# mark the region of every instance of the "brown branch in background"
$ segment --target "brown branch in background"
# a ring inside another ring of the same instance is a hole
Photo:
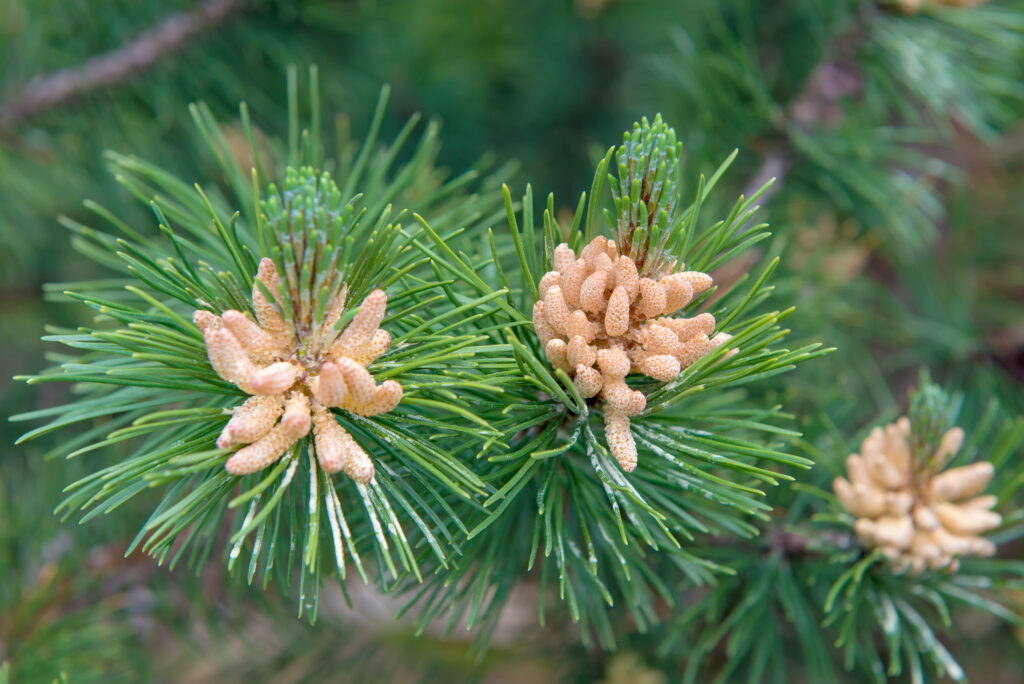
[[[744,198],[749,198],[769,181],[775,181],[760,197],[757,203],[762,207],[766,205],[772,196],[779,190],[790,165],[790,161],[785,153],[786,145],[780,142],[772,145],[765,154],[761,164],[746,183],[742,193]],[[740,230],[746,230],[749,226],[743,226]]]
[[[788,103],[780,129],[783,137],[768,149],[760,166],[751,177],[744,189],[743,195],[748,198],[773,177],[776,182],[760,197],[759,204],[764,206],[780,187],[792,163],[793,151],[789,135],[792,128],[807,130],[838,123],[843,117],[842,99],[859,93],[862,87],[862,78],[856,62],[856,51],[864,39],[873,8],[869,8],[854,21],[850,29],[835,39],[832,48],[810,74],[800,92]]]
[[[90,59],[80,65],[59,70],[48,75],[33,78],[13,99],[0,105],[0,128],[9,127],[42,111],[61,105],[97,88],[116,84],[151,67],[162,58],[178,50],[195,37],[219,25],[243,4],[243,0],[206,0],[194,9],[170,15],[154,27],[118,48]]]

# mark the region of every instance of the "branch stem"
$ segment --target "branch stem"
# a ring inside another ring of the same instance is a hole
[[[0,128],[6,128],[46,110],[59,106],[98,88],[115,85],[150,68],[164,57],[180,49],[191,40],[219,25],[243,5],[243,0],[206,0],[192,10],[173,14],[164,19],[157,25],[116,49],[91,58],[79,65],[58,70],[50,74],[33,78],[13,99],[0,105]]]

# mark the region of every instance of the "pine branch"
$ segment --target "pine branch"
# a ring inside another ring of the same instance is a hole
[[[612,607],[625,606],[633,630],[646,631],[661,621],[660,607],[676,603],[662,569],[668,566],[700,585],[732,569],[707,557],[699,540],[710,536],[752,539],[771,508],[764,500],[764,490],[795,478],[786,469],[809,467],[810,461],[787,452],[782,438],[795,435],[777,424],[788,417],[778,409],[749,402],[744,386],[780,373],[828,351],[813,345],[791,351],[775,347],[789,332],[780,326],[791,310],[758,312],[773,291],[768,281],[778,262],[773,261],[710,298],[703,291],[672,309],[677,321],[707,321],[708,348],[670,378],[634,370],[629,391],[646,396],[644,408],[631,414],[628,441],[610,434],[608,416],[616,410],[614,370],[608,366],[607,393],[581,389],[578,379],[588,374],[586,357],[567,372],[555,353],[566,342],[544,326],[554,325],[544,312],[568,306],[560,287],[567,257],[577,272],[609,244],[649,282],[669,283],[683,274],[664,275],[683,263],[700,286],[701,274],[743,254],[767,235],[760,224],[747,235],[739,232],[753,217],[764,188],[736,201],[720,221],[700,213],[736,154],[700,183],[689,206],[680,194],[675,133],[657,117],[639,123],[598,163],[590,193],[581,195],[574,215],[560,224],[549,194],[540,221],[535,219],[533,190],[528,185],[517,213],[506,187],[508,230],[490,234],[486,247],[470,237],[458,244],[466,279],[482,294],[500,286],[510,291],[501,312],[509,317],[499,343],[507,343],[508,354],[491,362],[505,380],[501,399],[480,398],[473,406],[497,431],[510,436],[509,444],[475,453],[485,480],[495,488],[481,512],[469,511],[463,518],[475,519],[451,567],[439,572],[424,585],[406,585],[424,624],[445,613],[453,626],[463,619],[477,634],[481,653],[517,579],[530,572],[539,578],[539,615],[564,609],[579,627],[583,642],[612,648],[622,633],[622,619]],[[589,302],[592,317],[607,330],[608,317]],[[599,235],[603,218],[617,243]],[[453,249],[434,235],[436,250]],[[567,292],[574,292],[568,269],[564,275]],[[579,322],[582,307],[567,316]],[[585,341],[581,334],[571,341],[578,348]]]
[[[181,49],[192,40],[220,25],[244,6],[244,0],[207,0],[190,11],[176,13],[165,18],[158,24],[120,47],[89,59],[81,65],[65,68],[44,76],[39,76],[31,80],[22,91],[0,106],[0,129],[8,128],[43,111],[60,106],[100,87],[116,85],[149,69],[163,58]]]
[[[421,254],[419,229],[397,223],[414,206],[445,235],[481,229],[501,201],[494,183],[478,183],[483,165],[454,177],[436,166],[437,124],[428,124],[403,165],[396,162],[420,117],[415,116],[389,145],[377,140],[388,92],[384,87],[367,137],[359,144],[342,129],[330,145],[321,137],[317,69],[310,69],[310,127],[302,127],[295,70],[289,72],[289,163],[303,169],[246,169],[225,141],[224,129],[203,104],[191,108],[204,145],[223,173],[212,185],[191,187],[162,168],[137,158],[110,154],[111,168],[126,189],[153,208],[160,233],[132,226],[101,206],[89,205],[106,230],[65,220],[81,253],[116,272],[120,278],[59,286],[64,295],[100,311],[93,327],[59,332],[47,338],[83,353],[56,359],[61,365],[28,382],[80,382],[85,391],[69,405],[21,415],[12,420],[52,419],[26,435],[25,440],[74,423],[89,424],[78,437],[62,444],[61,453],[129,450],[127,456],[70,486],[61,512],[84,511],[86,519],[105,513],[149,487],[165,488],[164,498],[131,545],[167,563],[202,567],[226,524],[234,531],[227,544],[228,568],[256,581],[290,587],[296,565],[303,609],[315,618],[319,583],[334,570],[343,581],[350,566],[367,582],[422,575],[421,565],[447,565],[455,532],[466,530],[450,502],[486,495],[489,486],[452,454],[461,446],[501,439],[458,392],[468,387],[488,397],[501,392],[472,361],[483,335],[462,333],[462,322],[486,319],[503,289],[475,297],[458,294],[440,274],[454,271],[444,256]],[[270,423],[276,422],[274,389],[252,385],[253,362],[286,372],[294,426],[246,423],[241,432],[261,432],[256,441],[217,434],[229,410],[267,391]],[[334,175],[312,171],[327,149],[338,149]],[[234,316],[250,346],[243,348],[218,315]],[[259,155],[245,103],[240,112],[254,161]],[[392,389],[390,409],[370,406],[388,383]],[[376,312],[362,317],[372,296]],[[352,376],[339,390],[338,373]],[[241,312],[255,312],[259,326]],[[473,425],[450,420],[456,414]]]

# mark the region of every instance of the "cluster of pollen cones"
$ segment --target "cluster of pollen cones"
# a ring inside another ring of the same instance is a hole
[[[898,572],[945,568],[957,570],[959,556],[989,556],[995,553],[995,544],[979,535],[1001,524],[1001,516],[990,510],[997,502],[997,497],[980,495],[994,475],[993,466],[987,462],[979,462],[935,473],[932,468],[941,468],[961,447],[965,435],[960,428],[952,428],[944,434],[936,453],[930,459],[913,453],[910,421],[904,417],[884,428],[875,428],[862,444],[861,453],[850,455],[846,462],[848,479],[837,477],[832,486],[842,505],[857,518],[855,531],[866,548],[879,548],[892,562]],[[926,467],[916,467],[918,463],[930,464]]]
[[[328,474],[343,471],[356,482],[367,483],[374,478],[374,466],[368,455],[338,423],[329,408],[338,407],[359,415],[375,415],[392,410],[402,399],[402,386],[392,379],[378,385],[365,367],[388,349],[392,338],[379,327],[386,311],[387,297],[381,289],[367,295],[359,312],[340,335],[334,329],[344,310],[345,290],[326,307],[323,324],[313,340],[300,324],[284,319],[281,303],[267,300],[257,282],[251,293],[256,322],[239,311],[228,310],[219,316],[204,310],[195,311],[193,320],[203,333],[211,366],[220,377],[252,396],[235,410],[216,442],[221,449],[240,444],[247,444],[231,456],[225,466],[228,472],[237,475],[257,472],[279,459],[288,449],[312,430],[318,462]],[[279,277],[272,259],[262,259],[256,279],[278,298]]]
[[[709,338],[715,327],[715,318],[707,312],[692,318],[669,318],[710,287],[713,279],[706,273],[691,271],[672,273],[659,278],[641,277],[632,258],[619,254],[615,243],[600,235],[583,248],[578,258],[565,242],[554,250],[554,270],[546,273],[539,283],[540,300],[534,305],[533,324],[551,365],[566,372],[583,398],[599,396],[603,400],[606,436],[611,452],[625,472],[633,471],[637,463],[636,445],[631,432],[629,418],[645,410],[646,398],[642,392],[630,389],[624,380],[629,373],[639,373],[665,383],[707,353],[730,338],[722,333]]]

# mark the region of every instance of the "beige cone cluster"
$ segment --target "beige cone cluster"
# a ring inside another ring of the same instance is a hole
[[[989,462],[978,462],[936,473],[961,447],[965,435],[960,428],[953,428],[945,433],[933,458],[919,460],[912,451],[910,422],[904,416],[895,423],[873,430],[862,444],[861,453],[850,455],[846,462],[848,479],[839,477],[834,480],[833,488],[842,505],[857,518],[854,529],[866,548],[879,548],[893,563],[897,572],[945,568],[957,570],[959,556],[989,556],[995,554],[995,544],[979,535],[1001,524],[1001,516],[990,510],[997,502],[997,497],[980,495],[993,477],[994,468]],[[917,462],[929,463],[929,467],[916,467]]]
[[[579,258],[565,242],[554,250],[554,270],[545,274],[539,283],[540,300],[534,305],[533,324],[551,365],[568,373],[582,398],[600,396],[604,405],[606,436],[611,452],[626,473],[636,468],[637,453],[628,418],[645,410],[646,397],[626,384],[625,377],[637,372],[662,382],[670,381],[709,351],[730,339],[724,333],[711,337],[716,319],[708,312],[692,318],[668,318],[713,285],[710,275],[694,271],[672,273],[659,278],[641,277],[632,258],[618,254],[617,244],[600,235],[582,249]]]
[[[391,379],[378,385],[365,367],[389,348],[392,337],[379,327],[386,311],[387,297],[381,289],[367,295],[359,312],[340,335],[334,329],[345,308],[345,289],[326,309],[324,322],[316,339],[310,339],[309,331],[298,329],[281,315],[281,301],[269,302],[256,283],[251,294],[257,321],[238,311],[228,310],[220,316],[199,309],[192,318],[203,333],[210,362],[217,375],[252,396],[234,411],[216,442],[219,448],[246,444],[229,458],[225,467],[230,474],[241,475],[256,472],[278,460],[289,448],[312,431],[319,465],[328,473],[343,471],[356,482],[367,483],[374,478],[374,466],[368,455],[338,423],[329,408],[341,408],[360,415],[376,415],[395,409],[402,397],[402,385]],[[256,279],[278,298],[279,277],[272,259],[262,259]]]

